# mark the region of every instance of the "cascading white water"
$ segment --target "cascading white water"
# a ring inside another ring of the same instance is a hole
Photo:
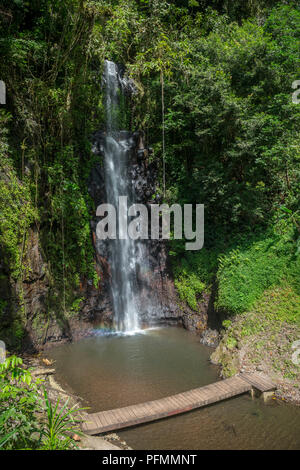
[[[128,169],[129,141],[125,138],[121,138],[118,127],[118,118],[120,111],[119,97],[122,92],[122,88],[117,66],[113,62],[105,61],[106,103],[107,127],[107,134],[104,145],[105,163],[105,183],[107,198],[107,203],[112,204],[118,213],[120,196],[127,196],[128,204],[131,204],[134,198],[130,182],[128,178]],[[136,301],[137,279],[137,271],[140,260],[138,258],[135,242],[129,238],[123,240],[118,238],[110,241],[111,289],[114,312],[115,324],[117,329],[126,332],[131,333],[139,330],[139,324],[138,311]]]

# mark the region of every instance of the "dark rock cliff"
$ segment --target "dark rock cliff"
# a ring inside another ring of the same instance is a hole
[[[2,297],[7,299],[7,307],[3,310],[1,322],[5,330],[10,332],[6,337],[18,336],[7,345],[13,349],[17,343],[21,343],[24,350],[33,351],[49,347],[60,342],[72,341],[91,334],[96,326],[111,327],[113,320],[113,313],[110,290],[110,269],[107,242],[96,239],[97,216],[91,222],[91,234],[95,252],[96,269],[100,279],[96,287],[91,279],[81,279],[80,288],[74,295],[82,299],[78,312],[68,314],[54,308],[49,299],[54,296],[60,296],[61,292],[53,292],[53,287],[49,278],[47,261],[43,256],[37,228],[30,228],[28,237],[25,261],[26,273],[22,282],[9,282],[9,275],[3,276],[0,286]],[[209,298],[205,298],[200,306],[199,314],[192,311],[177,296],[168,259],[167,243],[162,240],[149,240],[143,242],[143,253],[148,261],[146,269],[138,274],[140,297],[139,313],[143,324],[180,324],[190,330],[201,333],[206,329]],[[144,149],[142,133],[130,134],[121,130],[119,137],[131,140],[130,156],[131,162],[128,169],[135,195],[135,202],[145,204],[150,212],[151,204],[161,202],[156,192],[157,170],[155,163],[148,162],[151,149]],[[92,170],[88,183],[89,192],[96,206],[106,202],[103,162],[103,141],[104,133],[98,131],[93,137],[93,152],[100,157]],[[22,322],[24,331],[14,330],[13,325]],[[20,298],[24,299],[20,306]]]
[[[182,321],[182,314],[168,264],[167,247],[165,242],[161,240],[144,240],[142,248],[145,256],[148,260],[147,268],[142,272],[138,273],[138,278],[141,301],[139,307],[141,321],[148,324],[159,323],[177,323]],[[141,203],[147,206],[149,211],[153,202],[160,203],[159,198],[156,193],[157,169],[155,163],[149,163],[149,154],[152,150],[144,148],[142,134],[138,133],[130,134],[122,130],[116,138],[126,138],[131,144],[130,153],[129,178],[132,183],[136,203]],[[106,241],[96,240],[97,217],[92,222],[93,239],[99,268],[101,272],[101,292],[95,299],[92,308],[99,319],[112,324],[112,311],[109,287],[110,271],[108,259],[108,245]],[[89,183],[89,192],[95,203],[96,207],[106,201],[103,166],[101,164],[103,153],[103,142],[105,134],[99,132],[94,135],[93,144],[93,150],[101,159],[92,171]]]

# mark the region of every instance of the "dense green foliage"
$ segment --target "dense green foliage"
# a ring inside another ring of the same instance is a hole
[[[37,418],[37,412],[39,411],[40,401],[37,391],[38,384],[33,382],[30,372],[22,368],[22,359],[12,356],[0,365],[0,399],[1,433],[0,439],[3,439],[3,444],[4,448],[8,449],[36,447],[39,439],[39,424]],[[35,432],[36,434],[36,439],[33,438]]]
[[[226,329],[223,333],[220,345],[211,358],[222,365],[222,373],[226,376],[230,376],[239,372],[241,365],[240,361],[244,358],[248,366],[262,368],[274,377],[279,377],[280,381],[285,379],[295,390],[299,389],[300,365],[291,359],[294,351],[293,344],[297,344],[299,336],[300,316],[300,294],[287,283],[268,289],[253,306],[251,310],[235,316],[232,320],[225,320],[223,325]]]
[[[288,283],[295,293],[300,293],[299,288],[300,264],[299,250],[295,238],[295,227],[285,218],[278,221],[275,225],[253,233],[247,233],[234,237],[226,243],[221,239],[217,239],[216,243],[208,249],[206,248],[195,254],[189,253],[180,260],[176,257],[174,263],[174,270],[177,280],[176,282],[181,298],[188,301],[190,307],[197,311],[198,307],[197,300],[201,300],[201,293],[210,288],[217,290],[215,306],[223,315],[240,313],[251,309],[258,299],[262,297],[265,290],[283,284]],[[300,311],[298,311],[298,317],[293,317],[296,322],[300,324]],[[197,279],[197,284],[193,281]]]
[[[282,282],[288,280],[295,288],[299,290],[298,282],[300,270],[299,261],[299,257],[295,257],[293,250],[293,241],[288,235],[284,236],[272,233],[266,233],[262,239],[256,238],[245,246],[237,249],[231,250],[227,255],[223,255],[220,259],[217,278],[219,283],[219,292],[217,306],[229,312],[237,313],[245,311],[249,309],[254,305],[255,301],[261,297],[264,291],[273,286],[279,285]],[[300,322],[300,314],[297,322]]]
[[[168,203],[205,203],[206,231],[205,249],[201,252],[185,255],[182,244],[175,242],[171,248],[179,294],[195,311],[204,288],[209,289],[214,282],[219,286],[217,306],[230,312],[240,312],[250,307],[266,288],[284,279],[295,278],[299,264],[295,258],[299,236],[299,147],[300,107],[292,103],[292,82],[299,78],[300,9],[295,1],[190,0],[170,2],[165,0],[67,0],[2,1],[0,14],[0,77],[7,85],[7,107],[1,112],[0,149],[1,158],[0,243],[2,266],[1,275],[14,282],[26,280],[25,252],[29,229],[36,227],[50,282],[48,309],[66,313],[78,306],[80,299],[77,289],[81,280],[96,278],[89,223],[94,209],[88,195],[86,181],[94,161],[89,142],[91,132],[105,126],[101,84],[102,66],[104,57],[124,64],[139,90],[123,117],[124,127],[143,129],[160,169],[160,192]],[[280,243],[278,220],[283,213],[286,209],[287,227]],[[1,299],[0,309],[4,310],[8,299]],[[22,289],[18,289],[19,302],[22,307]]]
[[[1,111],[1,179],[0,218],[2,277],[8,277],[11,282],[22,282],[27,276],[25,258],[29,230],[33,228],[38,231],[40,247],[44,260],[47,264],[47,274],[50,286],[47,304],[49,309],[65,313],[71,309],[77,295],[74,290],[79,286],[80,277],[94,278],[95,274],[90,231],[90,216],[92,205],[88,195],[86,181],[93,161],[90,150],[89,139],[92,129],[102,124],[101,98],[99,106],[99,76],[103,59],[97,43],[93,46],[94,70],[90,68],[94,15],[78,1],[38,1],[30,2],[4,2],[0,12],[1,19],[0,28],[1,79],[5,81],[7,90],[7,107],[11,112],[13,119]],[[21,329],[26,325],[26,317],[13,314]],[[22,287],[16,290],[22,308]],[[92,127],[93,120],[100,123]],[[5,298],[6,305],[12,300]]]
[[[95,159],[91,151],[90,138],[93,131],[105,128],[101,78],[104,58],[123,64],[139,91],[122,111],[120,121],[125,129],[145,131],[147,145],[154,148],[153,158],[159,167],[159,193],[167,203],[200,203],[205,205],[205,247],[200,252],[184,252],[184,241],[173,240],[169,247],[179,297],[197,312],[204,292],[212,292],[215,308],[225,320],[223,326],[227,328],[223,341],[231,353],[220,361],[229,375],[239,370],[232,363],[232,350],[238,356],[238,344],[258,343],[251,351],[250,361],[259,365],[265,350],[279,350],[270,360],[271,368],[285,372],[287,378],[298,378],[299,370],[289,359],[291,341],[298,337],[299,325],[300,228],[299,205],[300,177],[300,106],[292,102],[292,83],[300,78],[300,6],[294,0],[63,0],[2,0],[0,6],[0,79],[6,83],[8,103],[0,108],[0,336],[14,348],[21,345],[28,320],[24,299],[24,282],[30,284],[31,267],[26,252],[32,233],[36,233],[47,279],[46,313],[34,312],[34,322],[44,328],[53,312],[58,322],[79,311],[82,298],[79,285],[88,280],[98,284],[90,227],[95,208],[87,192],[87,180]],[[69,434],[77,423],[72,409],[51,404],[46,393],[41,398],[39,386],[22,366],[22,361],[13,355],[0,368],[0,448],[66,449],[71,446]],[[40,420],[41,406],[46,413],[46,420]]]
[[[0,232],[6,236],[2,236],[1,243],[5,260],[10,266],[11,276],[16,279],[21,275],[22,267],[22,257],[24,254],[24,246],[27,232],[29,227],[33,223],[37,216],[31,203],[30,189],[28,180],[21,183],[18,179],[17,175],[8,154],[7,131],[6,126],[9,121],[9,116],[1,110],[0,119],[1,124],[0,135],[1,140],[0,155],[1,172],[0,189],[0,208],[1,212],[0,227]],[[18,249],[21,244],[23,249]]]
[[[68,407],[69,401],[67,400],[64,405],[60,405],[60,399],[54,405],[50,401],[47,392],[44,388],[44,397],[41,396],[42,380],[34,380],[30,370],[24,368],[22,359],[11,355],[0,367],[0,448],[8,450],[13,449],[64,450],[77,447],[71,437],[73,432],[80,433],[78,426],[79,420],[76,416],[81,409],[74,407]],[[46,409],[46,416],[43,415]]]
[[[68,408],[69,400],[66,401],[63,406],[60,406],[60,399],[53,405],[48,396],[48,395],[45,389],[44,394],[47,415],[47,419],[42,434],[42,450],[67,450],[71,448],[77,448],[73,439],[72,440],[72,435],[76,430],[77,436],[82,434],[79,428],[80,419],[76,418],[80,409],[75,406]]]

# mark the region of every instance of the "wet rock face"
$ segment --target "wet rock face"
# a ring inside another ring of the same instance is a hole
[[[168,264],[167,247],[164,240],[148,240],[140,241],[139,248],[147,261],[137,274],[137,278],[139,294],[139,314],[141,322],[146,324],[157,323],[175,323],[182,322],[183,313],[179,306],[176,292]],[[151,149],[145,148],[142,133],[136,132],[132,134],[126,131],[122,131],[114,134],[114,138],[118,141],[126,140],[128,151],[128,158],[130,163],[128,167],[128,178],[131,183],[134,196],[134,202],[144,204],[148,209],[149,229],[151,220],[150,216],[151,204],[156,203],[161,203],[160,198],[156,194],[157,168],[154,162],[149,163],[149,156]],[[96,295],[92,303],[88,302],[89,307],[93,309],[99,321],[112,319],[112,305],[110,295],[110,285],[109,246],[108,241],[98,240],[96,236],[96,229],[98,221],[96,216],[91,225],[98,267],[101,272],[101,281],[98,296]],[[88,186],[89,192],[95,203],[96,207],[106,202],[104,160],[105,132],[96,132],[92,141],[94,154],[99,155],[99,161],[92,170]]]
[[[205,332],[201,335],[200,342],[200,343],[210,347],[215,348],[219,345],[220,339],[220,335],[218,331],[217,330],[213,330],[209,328],[204,331]]]
[[[43,260],[39,246],[39,239],[37,229],[31,229],[29,233],[27,251],[25,262],[26,265],[31,267],[27,270],[27,274],[23,282],[23,289],[25,301],[25,311],[31,312],[34,315],[41,311],[45,310],[45,302],[48,290],[49,284],[46,274],[46,265]]]
[[[118,70],[118,74],[117,75],[119,86],[122,91],[123,95],[127,96],[130,98],[134,95],[138,93],[137,87],[136,86],[133,80],[126,75],[126,70],[124,65],[119,63],[116,64]],[[103,73],[102,80],[102,85],[104,89],[107,87],[107,80],[106,75],[107,74]]]
[[[82,281],[78,294],[87,299],[87,303],[83,305],[82,310],[79,315],[72,317],[63,314],[60,309],[49,309],[49,300],[50,284],[48,275],[47,264],[43,258],[37,229],[31,227],[28,237],[26,257],[24,261],[27,268],[25,276],[22,283],[18,282],[14,287],[16,294],[22,295],[24,302],[24,332],[22,340],[22,348],[29,352],[34,352],[40,349],[46,349],[57,343],[72,341],[92,334],[93,325],[98,320],[95,317],[99,303],[102,309],[106,303],[101,303],[101,297],[93,285],[93,281]],[[19,307],[17,305],[14,310],[18,311]],[[94,310],[89,307],[93,306]]]
[[[24,344],[24,349],[33,350],[46,349],[58,343],[73,341],[91,335],[95,326],[111,327],[113,320],[113,309],[110,289],[111,273],[109,261],[109,242],[96,238],[96,229],[99,218],[95,217],[91,222],[91,231],[95,253],[96,269],[100,280],[96,286],[92,279],[81,279],[80,287],[76,295],[83,299],[79,314],[65,317],[60,311],[49,313],[48,303],[49,289],[50,285],[47,272],[47,263],[43,258],[37,230],[32,229],[29,234],[26,259],[28,274],[21,285],[13,287],[17,290],[22,289],[24,296],[27,335]],[[139,297],[139,316],[142,324],[180,324],[200,335],[207,327],[207,311],[208,299],[204,301],[197,314],[180,301],[176,292],[168,259],[168,250],[166,241],[149,239],[141,242],[139,247],[146,262],[137,273]],[[151,204],[162,202],[156,192],[157,170],[155,164],[149,162],[150,149],[144,148],[143,135],[138,132],[132,134],[122,130],[115,136],[119,141],[125,140],[130,143],[128,150],[130,162],[128,173],[136,203],[141,203],[147,206],[149,214],[149,228]],[[94,153],[99,156],[99,160],[92,169],[88,183],[88,190],[97,207],[107,201],[105,189],[105,178],[103,150],[105,132],[96,132],[92,141]],[[11,324],[11,318],[7,313],[7,325]],[[7,286],[3,284],[3,288],[7,293]]]

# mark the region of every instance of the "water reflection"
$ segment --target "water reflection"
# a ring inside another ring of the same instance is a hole
[[[133,336],[99,330],[96,337],[83,340],[77,343],[65,345],[51,351],[50,357],[56,361],[57,378],[62,384],[84,399],[93,412],[115,408],[160,398],[214,382],[218,379],[218,369],[209,362],[211,350],[201,345],[197,337],[180,328],[162,328],[141,331]],[[300,408],[290,406],[272,401],[266,405],[259,399],[252,400],[248,394],[185,414],[118,432],[133,449],[300,449]]]

